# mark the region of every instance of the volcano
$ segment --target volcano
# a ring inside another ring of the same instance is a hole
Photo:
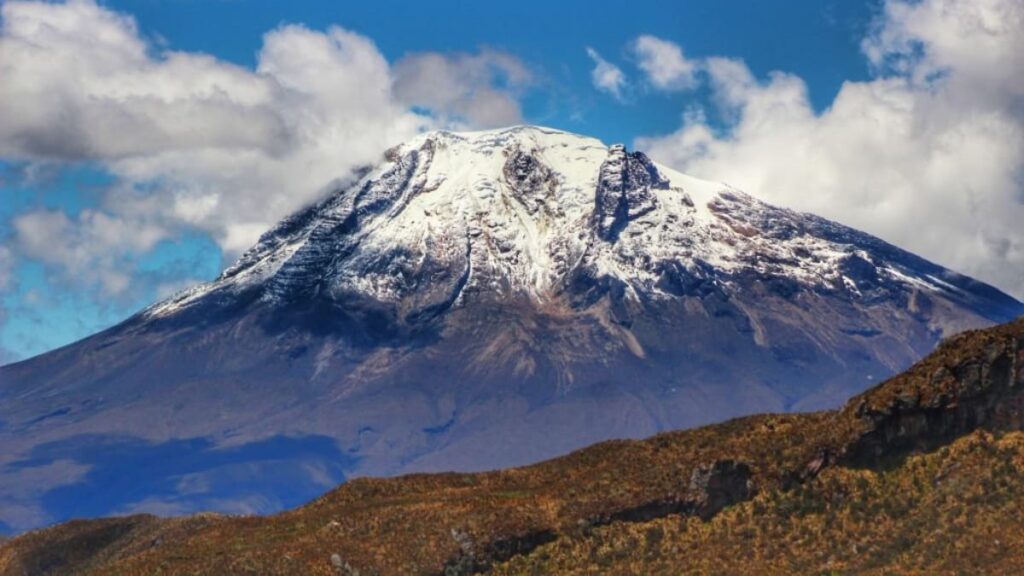
[[[0,528],[11,533],[71,517],[136,512],[267,512],[296,505],[352,476],[447,470],[472,471],[530,463],[609,438],[634,438],[757,412],[803,411],[830,408],[905,368],[954,332],[1006,321],[1024,313],[1024,305],[1002,292],[840,224],[767,204],[730,186],[682,175],[622,146],[537,126],[468,133],[430,132],[386,152],[380,164],[278,224],[218,278],[154,305],[119,325],[55,351],[0,369]]]

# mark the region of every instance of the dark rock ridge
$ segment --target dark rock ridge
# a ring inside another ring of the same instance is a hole
[[[994,288],[940,267],[863,233],[814,216],[774,207],[727,186],[679,174],[621,146],[542,128],[523,127],[480,133],[430,133],[389,151],[378,167],[272,228],[218,279],[161,302],[113,328],[48,354],[0,369],[0,531],[14,532],[77,514],[138,511],[185,512],[207,508],[236,512],[266,512],[314,495],[351,475],[387,475],[410,471],[477,470],[527,463],[612,437],[637,437],[761,411],[805,410],[831,407],[911,364],[952,333],[1017,317],[1023,306]],[[300,475],[260,474],[267,485],[243,483],[247,468]],[[70,507],[73,502],[103,503],[101,509]],[[119,478],[117,489],[101,488],[109,478]],[[281,446],[299,446],[292,457]],[[130,461],[118,455],[130,446]]]
[[[927,380],[909,381],[903,386],[893,386],[884,397],[884,404],[869,396],[851,405],[853,412],[867,424],[867,430],[843,457],[844,462],[860,465],[875,465],[910,452],[929,450],[980,428],[992,431],[1024,430],[1024,335],[1018,334],[992,338],[982,346],[977,356],[952,366],[942,365],[934,368]],[[952,347],[958,344],[954,341],[946,345]]]
[[[654,210],[657,206],[657,200],[651,188],[668,189],[670,182],[664,179],[650,160],[642,152],[628,152],[623,145],[614,145],[609,148],[608,157],[601,165],[597,185],[594,215],[597,235],[604,240],[614,242],[630,221]]]

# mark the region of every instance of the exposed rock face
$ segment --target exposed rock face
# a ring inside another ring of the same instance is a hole
[[[885,404],[869,396],[856,403],[855,414],[867,423],[869,429],[846,454],[844,460],[865,465],[913,451],[929,449],[980,428],[995,431],[1024,430],[1024,336],[1012,335],[991,338],[984,346],[982,355],[953,365],[935,367],[926,383],[914,382],[890,390]]]
[[[503,170],[504,177],[511,189],[511,195],[522,204],[529,214],[534,215],[543,210],[549,215],[559,214],[559,207],[556,196],[558,185],[558,177],[549,167],[544,164],[534,155],[516,146],[506,152],[508,158]]]
[[[698,495],[693,513],[705,519],[711,517],[727,506],[744,501],[753,496],[754,490],[750,466],[745,463],[727,459],[717,461],[710,465],[695,469],[692,474],[689,485],[690,490]]]
[[[755,412],[829,408],[925,355],[946,335],[1020,315],[1022,304],[997,290],[939,267],[865,234],[816,217],[773,207],[735,189],[674,172],[620,146],[547,129],[522,127],[482,133],[430,133],[393,149],[358,181],[279,223],[216,280],[161,302],[122,324],[63,349],[0,370],[0,529],[18,530],[70,515],[94,515],[116,510],[273,510],[306,498],[352,474],[487,468],[526,463],[611,437],[636,437]]]
[[[599,174],[594,211],[597,235],[605,240],[614,242],[630,221],[651,212],[657,208],[657,199],[651,189],[668,189],[669,181],[664,179],[650,160],[640,152],[627,152],[623,145],[613,145],[609,150],[607,159],[602,163]]]

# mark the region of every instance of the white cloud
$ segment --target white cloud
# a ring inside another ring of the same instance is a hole
[[[14,255],[12,251],[8,246],[0,245],[0,291],[7,289],[13,282],[13,277]]]
[[[254,71],[203,54],[166,50],[145,42],[132,18],[97,5],[93,0],[70,0],[65,3],[11,1],[0,4],[0,157],[43,164],[90,161],[99,163],[118,179],[98,208],[74,217],[42,210],[19,218],[15,245],[26,253],[113,293],[123,289],[129,273],[117,261],[122,256],[138,256],[158,241],[190,229],[209,233],[231,259],[280,218],[313,200],[330,184],[360,166],[376,162],[385,149],[424,130],[450,121],[472,126],[520,120],[517,96],[532,81],[527,68],[506,53],[410,55],[394,69],[368,38],[336,26],[320,32],[296,25],[283,26],[265,34]],[[413,112],[412,104],[437,109],[434,116]],[[125,234],[114,243],[104,234]]]
[[[112,213],[140,220],[149,209],[149,220],[194,227],[211,233],[229,253],[237,253],[255,239],[256,233],[312,199],[330,182],[355,166],[374,161],[383,149],[414,134],[429,122],[398,103],[392,95],[390,67],[369,39],[336,27],[320,33],[298,26],[286,26],[266,33],[255,72],[204,55],[176,52],[157,53],[140,38],[133,20],[84,0],[65,3],[9,2],[2,5],[3,26],[0,30],[0,156],[38,161],[98,160],[126,184],[145,184],[154,198],[107,204]]]
[[[658,90],[686,90],[694,88],[697,83],[696,73],[698,68],[697,63],[689,60],[684,56],[680,45],[649,35],[641,35],[632,44],[632,50],[637,59],[637,64],[644,73],[649,83]]]
[[[624,92],[627,86],[627,82],[624,74],[620,68],[602,58],[600,54],[591,47],[587,47],[586,52],[595,64],[591,74],[591,78],[594,86],[600,90],[608,93],[618,100],[622,101],[625,97]]]
[[[648,150],[655,158],[699,176],[726,181],[777,203],[821,214],[875,234],[905,248],[1024,296],[1024,161],[1024,75],[1015,72],[1024,69],[1024,5],[1015,0],[924,0],[912,3],[890,0],[862,48],[878,74],[874,80],[845,83],[828,109],[816,114],[809,101],[805,84],[798,76],[775,72],[764,81],[756,79],[741,60],[709,59],[705,67],[719,112],[730,127],[726,134],[716,131],[703,114],[687,113],[679,130],[666,136],[637,139],[637,146]]]
[[[104,295],[115,296],[124,293],[130,286],[132,279],[132,268],[124,262],[126,257],[137,256],[150,250],[161,240],[167,237],[167,231],[147,221],[113,217],[101,211],[85,210],[73,220],[61,211],[37,210],[18,216],[13,222],[19,252],[29,258],[57,267],[82,286],[99,288]]]
[[[447,55],[433,52],[413,54],[402,59],[394,66],[395,92],[399,100],[407,105],[425,108],[455,123],[465,123],[482,128],[512,125],[522,122],[521,110],[517,98],[518,92],[533,83],[533,74],[517,59],[505,53],[485,49],[478,54],[459,54]],[[494,87],[499,82],[505,89],[500,91]]]
[[[14,1],[3,5],[0,51],[3,81],[0,85],[0,154],[17,157],[64,160],[120,158],[196,147],[239,148],[271,146],[288,133],[282,119],[274,111],[274,85],[241,69],[204,56],[170,52],[159,60],[151,58],[132,20],[85,1],[73,1],[65,5]]]

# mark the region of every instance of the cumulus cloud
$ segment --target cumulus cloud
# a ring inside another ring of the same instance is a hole
[[[482,128],[504,126],[521,123],[522,117],[517,95],[534,81],[532,72],[518,59],[503,52],[485,50],[477,54],[442,54],[434,52],[414,54],[403,58],[394,67],[396,97],[404,104],[427,109],[450,122],[463,123]],[[503,89],[496,89],[499,84]]]
[[[148,222],[110,216],[102,211],[85,210],[74,219],[57,210],[38,210],[21,215],[13,220],[19,251],[26,257],[58,267],[83,286],[97,286],[106,295],[118,295],[126,290],[131,280],[131,268],[123,260],[149,251],[167,235],[166,231]]]
[[[0,245],[0,291],[6,290],[13,282],[13,276],[14,256],[12,251],[8,246]]]
[[[274,146],[287,134],[287,126],[273,108],[275,86],[241,69],[201,55],[169,53],[159,60],[153,59],[130,18],[102,9],[91,2],[78,0],[62,5],[11,2],[3,5],[0,33],[0,60],[4,81],[0,86],[0,155],[35,159],[75,160],[84,159],[115,159],[197,147],[241,148]]]
[[[1014,0],[922,0],[918,2],[889,1],[862,47],[876,74],[870,81],[844,83],[831,105],[820,114],[811,107],[803,79],[780,71],[758,80],[741,60],[714,58],[703,63],[717,109],[686,112],[681,128],[670,135],[637,139],[637,144],[659,160],[699,176],[725,181],[780,204],[818,213],[872,233],[946,265],[991,282],[1019,296],[1024,296],[1024,113],[1024,76],[1013,71],[1024,70],[1024,5]],[[724,132],[708,119],[708,113],[717,113],[728,128]]]
[[[70,0],[64,3],[9,1],[0,6],[0,157],[36,165],[88,162],[101,166],[117,180],[97,208],[72,216],[50,211],[35,211],[17,219],[13,244],[28,257],[38,259],[109,293],[119,292],[130,279],[121,259],[139,256],[158,242],[192,229],[210,234],[231,259],[276,221],[322,194],[325,188],[357,167],[376,162],[385,149],[426,129],[457,122],[462,127],[519,121],[518,95],[530,85],[531,75],[523,64],[507,54],[485,50],[478,54],[411,54],[393,68],[369,38],[337,26],[319,32],[299,25],[282,26],[266,33],[253,70],[203,54],[168,50],[145,41],[132,17],[105,8],[92,0]]]
[[[208,231],[231,254],[245,248],[262,229],[313,198],[327,184],[357,165],[374,161],[382,150],[422,129],[428,122],[397,103],[392,93],[390,67],[369,39],[337,27],[319,33],[300,26],[284,26],[265,35],[255,72],[200,54],[173,52],[157,53],[141,39],[133,20],[85,0],[64,3],[8,2],[2,8],[3,24],[0,35],[0,156],[33,161],[98,161],[127,184],[145,184],[151,198],[109,207],[138,220],[147,206],[156,218]]]
[[[625,75],[620,68],[604,59],[597,51],[590,47],[586,47],[586,52],[595,65],[591,73],[592,84],[598,89],[608,93],[618,100],[624,100],[627,83]]]
[[[641,35],[632,44],[631,48],[637,59],[637,65],[643,71],[648,82],[656,89],[669,91],[693,89],[697,84],[697,63],[686,58],[680,46],[672,42],[649,35]]]

